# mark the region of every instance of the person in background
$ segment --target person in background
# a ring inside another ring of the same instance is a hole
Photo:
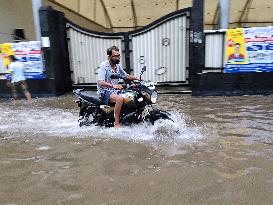
[[[26,98],[27,98],[28,102],[31,102],[31,95],[27,88],[26,79],[25,75],[24,74],[24,65],[16,59],[14,55],[10,55],[9,58],[10,62],[11,62],[8,67],[9,72],[10,70],[11,76],[11,89],[14,100],[15,100],[18,98],[17,91],[16,92],[17,87],[21,87],[22,91],[23,91]]]
[[[126,80],[138,80],[138,78],[134,76],[127,74],[123,69],[119,63],[120,63],[120,55],[118,47],[114,46],[111,47],[107,49],[108,60],[105,61],[101,63],[97,78],[98,84],[98,90],[99,98],[106,104],[110,103],[109,102],[109,101],[115,103],[114,112],[114,127],[116,128],[120,127],[119,120],[119,118],[122,106],[124,102],[124,98],[119,95],[119,90],[121,90],[122,86],[118,84],[118,79],[112,79],[109,77],[113,74],[118,74]]]

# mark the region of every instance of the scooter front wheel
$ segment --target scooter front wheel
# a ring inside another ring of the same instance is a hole
[[[167,120],[169,120],[174,121],[169,117],[171,116],[170,113],[166,112],[167,111],[158,110],[155,110],[151,111],[149,116],[149,120],[152,124],[156,123],[154,122],[160,119]]]

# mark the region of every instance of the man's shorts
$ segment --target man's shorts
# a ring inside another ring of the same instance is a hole
[[[16,91],[16,87],[21,87],[21,88],[24,93],[27,92],[28,92],[27,85],[25,81],[20,81],[18,82],[12,83],[12,92],[15,93]]]

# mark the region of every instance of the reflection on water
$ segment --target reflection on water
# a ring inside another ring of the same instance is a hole
[[[72,95],[61,96],[61,97],[41,99],[34,99],[33,105],[29,105],[23,100],[13,103],[7,100],[0,100],[0,204],[134,204],[271,204],[273,200],[273,125],[273,96],[211,97],[193,97],[186,95],[164,95],[160,96],[158,107],[171,112],[173,121],[159,121],[153,126],[146,123],[118,129],[93,126],[87,127],[78,127],[78,111]]]

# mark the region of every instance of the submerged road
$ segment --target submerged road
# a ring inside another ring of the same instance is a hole
[[[60,97],[34,99],[30,106],[25,100],[20,100],[14,103],[7,100],[0,100],[0,205],[81,204],[87,205],[110,204],[155,204],[205,204],[209,205],[230,204],[273,204],[273,96],[211,97],[193,97],[189,95],[160,95],[158,106],[162,109],[171,112],[174,122],[166,121],[160,121],[153,126],[144,124],[118,129],[92,126],[88,127],[78,127],[77,121],[78,113],[74,96],[68,94]]]

